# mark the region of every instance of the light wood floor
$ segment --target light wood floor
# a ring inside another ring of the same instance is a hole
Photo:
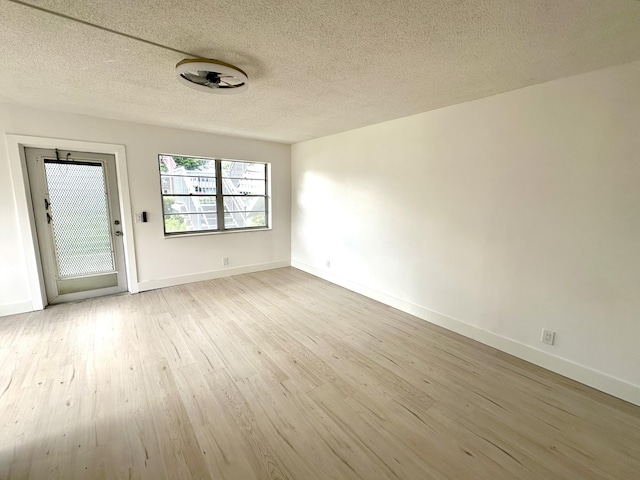
[[[299,271],[288,268],[142,293],[98,299],[0,319],[0,479],[301,479],[640,479],[640,409]]]

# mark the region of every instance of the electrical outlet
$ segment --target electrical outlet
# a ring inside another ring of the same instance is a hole
[[[223,257],[222,261],[224,266],[228,266],[229,264],[229,257]]]
[[[542,330],[541,342],[546,344],[553,345],[554,345],[556,332],[545,329]]]
[[[325,263],[326,267],[326,268],[330,268],[331,266],[331,261],[327,259]]]

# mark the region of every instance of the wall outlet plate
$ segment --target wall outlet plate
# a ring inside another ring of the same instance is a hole
[[[541,342],[546,344],[553,345],[554,345],[556,332],[550,330],[544,329],[542,331]]]

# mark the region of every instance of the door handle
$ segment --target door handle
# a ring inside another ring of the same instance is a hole
[[[123,232],[121,231],[115,231],[115,236],[122,236],[123,234]]]

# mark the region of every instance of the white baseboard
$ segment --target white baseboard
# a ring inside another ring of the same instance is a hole
[[[0,305],[0,317],[5,316],[24,313],[34,311],[33,305],[31,301],[24,301],[15,303]]]
[[[640,406],[640,386],[628,382],[563,358],[535,348],[430,310],[359,284],[304,263],[292,259],[291,266],[405,312],[492,347],[599,390],[634,404]]]
[[[237,275],[291,266],[289,261],[281,261],[268,263],[243,266],[239,267],[187,275],[140,282],[138,284],[139,291],[145,291],[196,282]]]

